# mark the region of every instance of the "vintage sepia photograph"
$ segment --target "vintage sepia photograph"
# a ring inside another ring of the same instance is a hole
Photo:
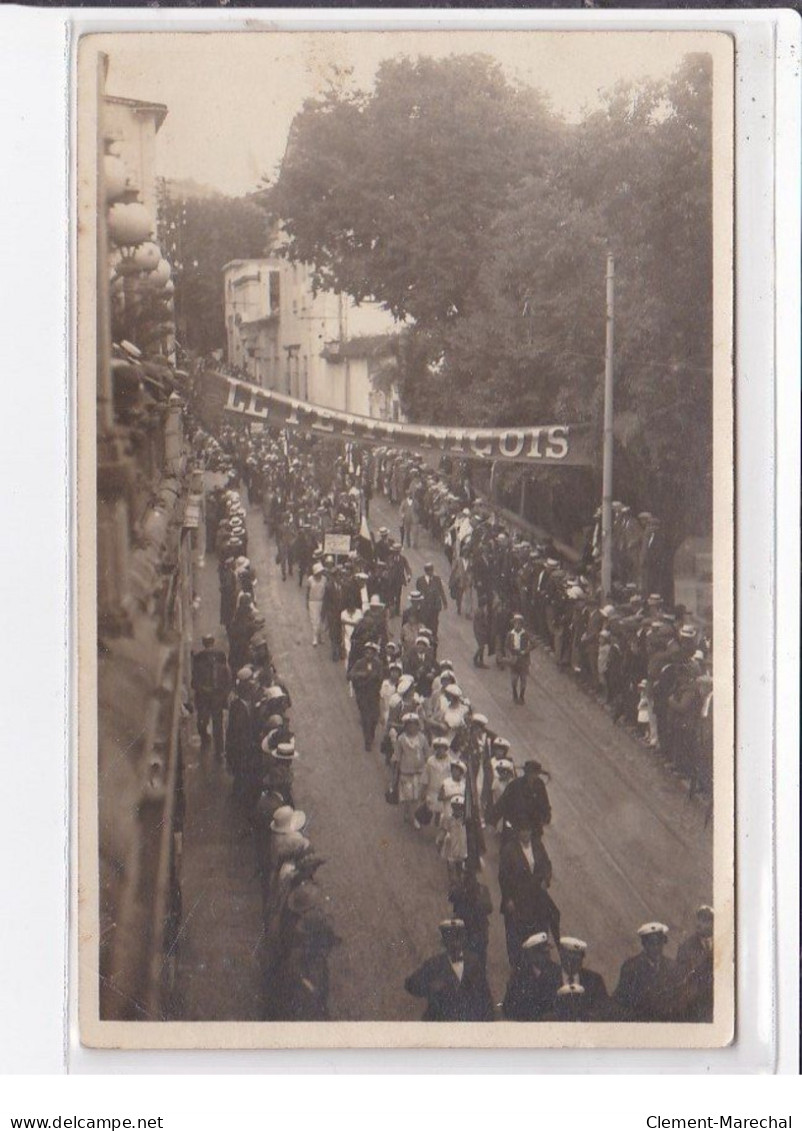
[[[77,790],[80,1034],[86,1046],[135,1048],[462,1047],[717,1048],[731,1042],[735,1028],[733,550],[733,43],[717,32],[428,31],[121,32],[83,35],[76,44]]]

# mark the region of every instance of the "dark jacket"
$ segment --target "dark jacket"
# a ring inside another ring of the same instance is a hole
[[[672,1019],[675,993],[675,966],[673,961],[662,955],[655,964],[651,962],[645,953],[641,953],[624,961],[621,968],[618,985],[614,994],[614,1000],[626,1020],[639,1021],[666,1021]]]
[[[413,996],[427,999],[427,1006],[422,1021],[493,1021],[493,1003],[486,977],[476,956],[466,948],[464,955],[464,970],[462,980],[458,980],[446,953],[439,954],[425,961],[420,968],[407,978],[405,984],[406,991]]]
[[[548,905],[549,901],[545,887],[551,878],[551,865],[548,855],[540,842],[533,839],[534,870],[530,869],[522,848],[517,839],[512,839],[503,846],[500,857],[499,870],[499,882],[502,900],[501,910],[506,915],[511,914],[519,922],[538,930],[547,929],[550,921]],[[508,908],[511,902],[514,909]]]
[[[557,991],[561,984],[560,966],[548,959],[540,971],[524,960],[518,968],[511,974],[502,1007],[504,1019],[516,1021],[538,1021],[546,1019],[553,1007]]]
[[[423,610],[425,615],[439,612],[447,608],[448,603],[442,580],[438,575],[434,574],[430,578],[425,574],[419,577],[417,581],[417,590],[423,595]]]
[[[490,823],[494,824],[503,819],[514,827],[532,827],[536,833],[551,822],[551,808],[546,787],[541,778],[536,778],[531,784],[524,776],[511,781],[490,814]]]
[[[254,744],[253,717],[250,705],[238,697],[233,697],[229,709],[226,736],[226,751],[229,767],[236,776],[248,771]]]
[[[218,649],[205,649],[192,655],[192,688],[197,705],[218,709],[225,707],[231,688],[230,674],[225,653]]]
[[[677,989],[677,1016],[680,1021],[710,1022],[713,1018],[713,994],[714,972],[712,949],[708,949],[700,937],[694,933],[682,943],[678,949],[676,963]]]
[[[582,968],[577,975],[578,982],[585,989],[579,1020],[600,1021],[608,1019],[610,1012],[610,1001],[604,980],[601,975],[594,971]]]

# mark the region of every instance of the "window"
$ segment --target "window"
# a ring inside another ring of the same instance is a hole
[[[269,314],[280,314],[281,278],[280,271],[272,270],[269,274]]]

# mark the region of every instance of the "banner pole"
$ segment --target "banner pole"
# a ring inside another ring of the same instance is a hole
[[[614,296],[615,266],[613,254],[608,252],[606,267],[606,334],[604,402],[603,450],[602,544],[601,549],[601,584],[602,594],[605,599],[609,598],[612,587],[612,524],[614,413]]]

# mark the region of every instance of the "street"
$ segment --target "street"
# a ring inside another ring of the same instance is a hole
[[[661,760],[633,739],[542,652],[534,653],[526,706],[513,706],[507,674],[493,667],[481,672],[470,664],[475,647],[471,623],[451,606],[440,620],[440,655],[453,659],[460,685],[493,729],[510,740],[516,763],[535,755],[549,772],[553,819],[544,839],[555,869],[551,893],[562,913],[562,931],[588,941],[587,966],[600,972],[612,992],[622,960],[640,949],[636,929],[644,920],[659,919],[671,927],[669,954],[692,929],[695,907],[710,900],[712,888],[711,828],[705,826],[705,811],[664,768]],[[404,978],[439,947],[438,922],[448,914],[446,866],[433,847],[434,831],[403,826],[400,810],[384,803],[385,771],[380,753],[365,754],[355,704],[349,697],[342,664],[331,662],[328,640],[313,649],[303,597],[295,577],[283,582],[258,509],[248,511],[249,556],[258,575],[257,601],[265,616],[273,661],[293,696],[292,723],[300,753],[295,775],[295,800],[309,816],[307,834],[326,862],[319,875],[340,942],[331,958],[330,1014],[336,1020],[416,1020],[423,1006],[404,992]],[[183,1017],[208,1020],[259,1019],[259,975],[255,957],[261,930],[261,904],[252,845],[235,822],[229,804],[230,781],[195,744],[186,771],[187,810],[182,875],[184,923],[179,941],[178,994]],[[490,832],[482,879],[493,900],[488,974],[495,1002],[503,998],[508,972],[497,880],[497,842]],[[210,554],[202,573],[195,636],[212,629],[225,644],[218,616],[217,559]],[[406,551],[415,578],[430,557],[441,576],[448,577],[446,558],[421,533],[421,549]],[[397,529],[396,509],[379,497],[371,505],[370,526]]]

